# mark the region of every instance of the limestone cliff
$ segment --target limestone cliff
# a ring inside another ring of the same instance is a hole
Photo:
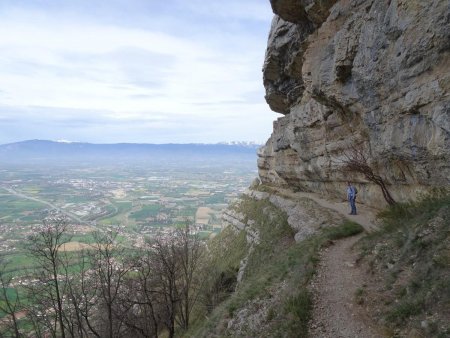
[[[259,153],[258,165],[260,177],[263,183],[289,186],[293,189],[318,191],[330,195],[342,195],[348,175],[342,172],[342,158],[352,145],[360,147],[368,154],[370,164],[386,181],[393,196],[401,201],[434,187],[450,187],[450,2],[445,0],[270,0],[274,13],[263,70],[266,99],[271,109],[284,115],[274,122],[273,134]],[[365,180],[363,176],[353,175],[350,179],[358,182],[360,201],[382,206],[384,202],[380,190]]]

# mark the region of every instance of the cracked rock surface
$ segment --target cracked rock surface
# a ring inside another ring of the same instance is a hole
[[[361,176],[354,174],[348,175],[341,170],[346,152],[351,146],[359,146],[368,156],[370,166],[386,181],[394,198],[399,201],[415,197],[435,187],[450,187],[450,7],[447,0],[341,0],[337,1],[299,0],[270,0],[275,16],[272,23],[263,70],[266,99],[271,109],[283,115],[274,124],[273,134],[259,153],[258,166],[262,183],[283,184],[297,190],[318,192],[335,197],[344,192],[347,179],[357,182],[359,188],[358,201],[380,206],[385,203],[380,190]]]

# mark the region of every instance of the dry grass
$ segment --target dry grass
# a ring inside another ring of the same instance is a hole
[[[372,275],[369,284],[373,284],[365,296],[369,303],[373,303],[376,308],[381,309],[378,316],[380,321],[386,322],[397,336],[413,336],[412,332],[420,332],[420,336],[429,337],[450,337],[450,325],[448,319],[450,315],[450,194],[436,193],[417,202],[397,205],[386,210],[380,216],[383,222],[383,226],[380,230],[369,235],[362,241],[361,245],[363,261],[368,267]]]
[[[213,212],[213,210],[211,208],[207,207],[199,207],[197,210],[195,218],[196,219],[196,223],[204,224],[208,224],[209,222],[210,216]]]
[[[69,252],[80,251],[84,249],[93,249],[93,246],[89,244],[73,241],[74,242],[69,242],[64,244],[61,248],[61,250],[65,252]]]

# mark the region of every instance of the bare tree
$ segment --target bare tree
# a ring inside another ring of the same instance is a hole
[[[27,300],[30,305],[26,307],[27,317],[33,328],[34,335],[39,338],[44,337],[49,337],[56,338],[60,336],[59,334],[58,325],[59,320],[56,309],[56,304],[53,286],[47,283],[44,275],[37,275],[36,272],[27,278],[32,281],[30,285],[25,286]]]
[[[64,309],[63,304],[64,282],[60,280],[59,274],[62,268],[61,253],[61,249],[65,243],[70,242],[70,237],[68,234],[68,223],[66,218],[57,216],[43,221],[43,225],[37,230],[37,232],[29,237],[30,244],[28,248],[29,255],[34,259],[38,266],[36,276],[39,280],[40,295],[45,298],[40,300],[46,306],[50,305],[55,314],[55,323],[48,327],[54,335],[62,338],[66,338],[66,327],[64,321]],[[50,309],[43,309],[45,313]]]
[[[190,231],[190,227],[187,222],[185,227],[168,236],[160,235],[148,243],[147,247],[139,251],[139,256],[135,261],[133,269],[134,273],[126,279],[127,289],[133,289],[133,294],[127,294],[125,299],[120,302],[123,308],[125,324],[134,335],[145,337],[157,337],[162,325],[168,330],[169,337],[174,337],[177,326],[185,330],[189,328],[190,314],[199,297],[201,283],[199,278],[200,260],[202,256],[202,247],[198,236],[193,236]]]
[[[203,249],[200,241],[198,237],[191,234],[189,223],[186,223],[185,229],[180,229],[170,236],[158,236],[150,246],[150,255],[153,274],[153,283],[154,290],[159,296],[160,301],[162,305],[159,312],[162,320],[169,333],[169,337],[174,337],[175,334],[176,324],[183,329],[187,330],[189,326],[191,312],[199,297],[201,283],[198,277]]]
[[[95,275],[95,278],[98,284],[99,312],[105,311],[107,315],[100,318],[104,325],[104,332],[101,336],[110,338],[119,337],[121,329],[124,324],[124,319],[123,314],[119,312],[118,302],[120,299],[120,292],[128,292],[123,289],[123,280],[130,270],[130,266],[124,261],[124,252],[116,243],[118,232],[114,231],[104,233],[97,233],[94,235],[95,241],[94,248],[91,254],[91,265]]]
[[[179,275],[179,261],[176,256],[176,244],[168,238],[158,237],[160,238],[156,238],[152,246],[153,252],[152,263],[156,279],[157,287],[157,291],[161,297],[162,305],[161,317],[164,324],[169,332],[169,338],[173,338],[175,334],[175,323],[177,307],[180,300],[177,288],[177,282]]]
[[[27,307],[27,319],[31,326],[33,331],[33,336],[37,338],[42,338],[49,335],[44,334],[50,326],[46,319],[49,319],[45,316],[42,316],[41,307],[34,303]],[[28,298],[28,302],[32,302],[34,298],[30,297],[32,298]],[[53,333],[51,337],[54,337]]]
[[[352,146],[348,152],[344,153],[344,159],[343,161],[344,165],[343,170],[350,172],[356,172],[364,175],[367,180],[377,185],[381,188],[384,198],[389,205],[397,204],[389,192],[383,179],[380,175],[375,174],[372,168],[368,163],[368,159],[362,147]]]
[[[191,235],[190,226],[188,222],[186,222],[185,227],[177,231],[177,237],[176,256],[179,260],[180,273],[178,285],[179,298],[180,298],[179,306],[180,310],[178,316],[178,322],[181,327],[186,330],[188,329],[190,320],[190,314],[194,306],[198,299],[202,282],[198,278],[198,274],[202,256],[202,247],[198,236]]]
[[[84,337],[83,325],[78,309],[78,307],[80,300],[76,291],[76,283],[72,277],[69,270],[71,263],[68,256],[66,252],[62,253],[60,273],[65,285],[64,293],[63,297],[65,301],[63,314],[63,318],[67,331],[67,335],[73,338],[76,337]]]
[[[120,302],[124,316],[124,322],[127,328],[127,336],[150,337],[158,337],[159,333],[161,317],[160,313],[161,309],[161,302],[157,291],[155,279],[153,272],[153,267],[148,252],[140,252],[142,257],[137,258],[134,267],[134,274],[126,279],[125,284],[125,289],[134,291],[123,294]]]
[[[155,274],[153,254],[153,249],[149,246],[147,248],[139,250],[134,260],[133,269],[135,273],[126,280],[126,289],[134,291],[131,293],[127,293],[121,303],[126,308],[122,313],[126,313],[125,320],[125,325],[128,327],[132,334],[144,337],[158,337],[161,320],[161,296],[158,290],[158,280]]]
[[[84,250],[80,252],[80,258],[79,262],[80,266],[80,270],[78,286],[75,290],[79,293],[81,300],[78,304],[78,311],[83,319],[88,331],[92,335],[99,338],[101,337],[95,325],[95,315],[97,308],[97,298],[99,286],[95,273],[90,268],[89,252]]]
[[[5,317],[8,321],[8,323],[0,323],[0,326],[5,326],[2,328],[0,327],[4,332],[5,338],[7,334],[11,337],[19,338],[22,337],[19,330],[18,320],[17,316],[17,312],[22,308],[18,292],[15,288],[12,288],[12,278],[11,274],[7,275],[7,262],[2,260],[0,263],[0,310],[6,315]],[[8,294],[8,290],[13,290],[13,294]]]
[[[117,243],[118,231],[102,232],[94,234],[95,242],[90,249],[75,254],[64,251],[62,246],[70,240],[66,219],[54,218],[44,222],[42,227],[29,238],[30,242],[28,250],[37,264],[37,268],[31,278],[28,295],[32,305],[27,307],[28,317],[34,329],[35,337],[73,338],[96,337],[114,338],[127,336],[146,337],[156,337],[166,328],[170,338],[174,337],[176,328],[188,329],[192,310],[198,299],[201,286],[199,275],[203,248],[198,237],[192,235],[189,224],[167,237],[158,236],[143,250],[139,250],[134,260],[128,259],[129,250]],[[14,315],[15,311],[11,307],[10,312]]]
[[[76,256],[71,259],[66,255],[64,255],[64,272],[66,287],[66,295],[65,320],[70,336],[79,338],[95,336],[100,337],[92,322],[95,318],[95,302],[97,294],[98,283],[93,277],[90,268],[87,251],[81,250]],[[72,265],[76,265],[78,271],[75,273],[69,269]]]

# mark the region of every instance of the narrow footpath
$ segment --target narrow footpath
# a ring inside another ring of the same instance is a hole
[[[361,204],[357,203],[357,207],[358,215],[348,215],[350,208],[348,202],[334,202],[328,201],[322,198],[318,194],[300,192],[295,194],[300,197],[305,197],[310,199],[314,201],[320,205],[326,208],[336,211],[348,219],[363,226],[366,231],[371,231],[377,228],[375,221],[375,217],[377,210],[373,209]]]
[[[358,215],[348,215],[350,208],[348,202],[338,202],[326,200],[319,194],[304,192],[294,192],[284,189],[278,188],[274,190],[277,194],[281,196],[285,196],[290,199],[294,200],[302,198],[307,198],[312,200],[321,206],[335,211],[342,215],[347,219],[355,222],[363,226],[365,230],[369,232],[377,228],[376,219],[376,214],[378,210],[359,203],[357,201],[357,205]]]
[[[356,262],[357,254],[352,250],[352,246],[363,236],[359,235],[337,241],[332,245],[322,250],[318,270],[310,286],[310,290],[313,295],[313,314],[310,326],[310,337],[321,338],[369,338],[382,337],[363,307],[356,302],[358,292],[360,292],[368,276],[365,271],[364,267],[358,266]]]
[[[363,292],[363,286],[370,277],[367,273],[365,267],[357,264],[358,253],[352,249],[354,245],[364,234],[335,241],[329,246],[323,249],[320,254],[320,262],[317,272],[309,286],[313,296],[313,313],[310,325],[310,336],[316,338],[374,338],[383,337],[380,329],[373,322],[363,305],[357,304],[357,295]],[[336,211],[346,218],[363,226],[366,232],[374,231],[377,227],[375,220],[376,210],[367,207],[360,204],[357,205],[358,215],[348,215],[349,207],[347,202],[337,202],[327,201],[317,194],[301,192],[291,192],[287,190],[278,190],[278,194],[283,195],[291,199],[308,198],[314,201],[323,207]]]

